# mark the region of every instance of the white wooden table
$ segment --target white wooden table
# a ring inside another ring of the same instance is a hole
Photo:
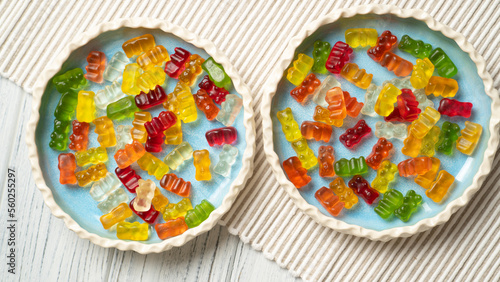
[[[0,145],[2,149],[0,165],[0,188],[2,192],[0,200],[0,228],[2,232],[0,239],[0,281],[160,281],[276,281],[290,281],[295,280],[287,270],[281,268],[273,261],[267,260],[262,253],[254,250],[248,245],[243,244],[237,237],[229,234],[226,228],[219,226],[189,242],[185,245],[160,254],[143,255],[130,251],[126,252],[113,249],[107,249],[94,245],[88,241],[81,239],[64,225],[63,221],[53,216],[44,202],[41,194],[36,187],[32,177],[25,138],[26,127],[31,110],[31,96],[13,83],[0,76]],[[15,275],[8,273],[7,259],[9,234],[6,230],[8,224],[7,199],[7,168],[15,169],[16,193],[16,217],[15,246],[16,264]]]

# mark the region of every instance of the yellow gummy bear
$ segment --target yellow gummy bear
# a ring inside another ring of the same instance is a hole
[[[211,176],[210,167],[211,162],[209,156],[209,151],[205,149],[203,150],[197,150],[193,152],[193,163],[196,169],[196,172],[195,177],[197,181],[207,181],[211,180]]]
[[[347,29],[345,32],[345,41],[349,46],[353,48],[370,46],[375,46],[378,38],[378,34],[377,30],[370,28],[355,28],[351,29]]]
[[[356,196],[351,188],[347,187],[342,177],[336,177],[329,185],[330,189],[339,197],[340,201],[344,203],[346,209],[349,209],[357,203],[358,203],[358,197]]]
[[[156,87],[156,85],[163,85],[166,79],[166,74],[163,69],[164,68],[158,67],[154,67],[146,71],[140,75],[137,79],[137,87],[142,91],[146,93],[148,93],[148,92]]]
[[[159,159],[148,152],[146,152],[138,161],[137,159],[137,163],[142,170],[147,171],[149,175],[154,175],[157,180],[160,180],[163,176],[169,172],[169,167],[163,162]]]
[[[297,86],[301,84],[304,80],[308,73],[311,69],[314,63],[314,59],[304,54],[300,53],[298,56],[298,58],[294,61],[292,66],[288,69],[287,75],[287,79],[293,84]]]
[[[140,93],[140,89],[137,84],[137,79],[141,76],[142,72],[142,70],[138,64],[137,63],[134,63],[126,65],[123,74],[122,84],[121,86],[122,92],[128,95],[136,95]]]
[[[96,112],[94,99],[95,93],[91,91],[82,91],[84,90],[78,92],[78,102],[76,112],[76,119],[80,122],[84,122],[89,123],[93,121],[95,117],[95,112]]]
[[[465,128],[461,130],[461,136],[458,138],[456,148],[461,152],[467,155],[471,155],[477,145],[482,132],[482,126],[478,124],[469,121],[465,121]]]
[[[412,85],[415,89],[420,89],[426,87],[430,79],[431,78],[435,68],[431,61],[427,58],[423,59],[425,60],[419,59],[417,59],[416,63],[417,64],[413,66],[413,71],[410,78],[410,81]]]
[[[118,239],[124,240],[128,240],[143,241],[148,240],[149,236],[149,227],[148,223],[130,222],[123,221],[117,224],[117,235]]]
[[[387,116],[392,113],[394,109],[394,105],[397,101],[397,96],[401,94],[401,90],[390,83],[384,84],[384,86],[378,96],[375,106],[375,112],[381,116]]]
[[[367,89],[369,86],[372,80],[373,76],[373,74],[368,74],[364,69],[360,69],[358,65],[354,63],[349,63],[345,64],[340,73],[341,76],[358,87],[363,89]]]

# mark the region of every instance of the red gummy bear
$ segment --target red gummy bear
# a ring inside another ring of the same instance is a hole
[[[373,145],[372,151],[368,157],[366,158],[366,162],[372,169],[377,170],[384,159],[388,157],[394,145],[385,138],[380,138],[374,146]]]
[[[291,91],[290,94],[296,101],[302,104],[305,104],[309,99],[315,90],[316,88],[320,86],[321,82],[316,76],[315,74],[311,73],[306,77],[302,83]]]
[[[216,103],[220,105],[221,103],[225,101],[225,98],[229,93],[226,89],[217,87],[210,79],[208,75],[206,75],[199,84],[199,88],[204,89],[213,100]]]
[[[402,93],[397,97],[397,105],[401,118],[405,120],[406,121],[410,122],[418,118],[418,114],[419,115],[421,111],[418,107],[419,103],[410,89],[401,89]]]
[[[154,90],[150,90],[147,94],[141,91],[139,95],[135,96],[135,102],[137,107],[142,110],[150,108],[160,104],[167,99],[167,96],[164,90],[161,86],[157,85]]]
[[[130,166],[123,169],[122,169],[118,167],[115,169],[115,174],[116,174],[118,178],[127,189],[129,192],[134,193],[136,192],[136,188],[139,186],[138,181],[141,178]]]
[[[162,135],[153,136],[149,136],[148,134],[144,147],[147,152],[161,152],[162,150],[162,145],[164,141],[164,134],[160,134]]]
[[[89,123],[83,122],[78,122],[77,120],[73,120],[72,124],[73,128],[73,132],[69,138],[71,142],[68,146],[70,150],[79,151],[85,150],[87,149],[88,141],[89,127]]]
[[[142,219],[149,224],[154,224],[156,221],[158,217],[159,213],[158,211],[154,209],[153,204],[148,211],[142,212],[136,211],[133,205],[135,198],[131,200],[129,204],[130,209],[138,216]]]
[[[340,135],[339,139],[342,144],[348,148],[352,148],[352,147],[360,142],[362,137],[366,136],[367,135],[371,132],[371,129],[366,123],[364,119],[358,121],[354,127],[352,128],[347,129],[346,132],[341,135]]]
[[[384,117],[384,121],[389,122],[405,122],[405,119],[402,118],[398,107],[395,107],[393,111],[388,116]]]
[[[379,197],[379,193],[374,189],[372,188],[368,182],[363,177],[359,175],[355,175],[348,183],[348,186],[353,190],[355,194],[361,197],[365,200],[366,203],[370,205],[374,203],[377,198]]]
[[[326,69],[330,72],[338,75],[344,66],[349,60],[350,55],[353,51],[351,47],[347,44],[341,41],[336,42],[331,51],[325,65]]]
[[[237,138],[237,130],[233,127],[221,127],[223,128],[219,128],[207,131],[205,135],[208,142],[210,146],[218,145],[231,144],[235,142]]]
[[[385,30],[377,40],[377,45],[368,49],[367,54],[374,60],[378,62],[380,61],[385,52],[392,50],[392,49],[397,42],[397,37],[394,35],[388,30]]]
[[[144,122],[144,126],[147,132],[149,137],[154,137],[163,135],[163,132],[175,124],[177,120],[177,118],[173,112],[169,111],[163,111],[156,117],[152,118],[152,120],[145,123]]]
[[[182,72],[184,71],[185,67],[185,63],[188,61],[191,54],[186,50],[182,48],[178,47],[175,48],[175,53],[170,56],[170,61],[167,62],[164,70],[167,75],[173,78],[177,79]]]
[[[446,115],[451,117],[455,116],[459,116],[467,118],[470,118],[473,105],[473,104],[469,102],[461,102],[457,100],[453,99],[443,98],[440,102],[440,104],[438,110],[442,115]]]

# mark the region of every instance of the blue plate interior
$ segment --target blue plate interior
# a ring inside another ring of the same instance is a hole
[[[84,188],[74,185],[63,185],[59,184],[58,156],[61,152],[53,150],[49,147],[50,135],[53,130],[54,110],[61,96],[50,81],[43,95],[40,110],[40,119],[36,132],[36,139],[41,169],[48,187],[52,190],[56,203],[82,227],[89,232],[110,239],[117,239],[114,231],[104,230],[99,220],[102,214],[89,193],[90,185]],[[216,120],[208,121],[203,113],[198,110],[198,120],[192,123],[182,124],[183,140],[189,142],[194,150],[208,149],[210,153],[212,177],[212,181],[195,181],[195,168],[190,160],[185,162],[182,167],[170,172],[192,183],[190,198],[193,207],[206,199],[216,207],[221,206],[223,199],[228,192],[231,184],[238,175],[242,166],[242,156],[246,146],[245,136],[246,130],[243,123],[243,107],[233,125],[238,130],[238,141],[232,145],[238,148],[239,153],[235,163],[232,167],[230,178],[225,178],[213,172],[213,168],[219,159],[219,154],[222,150],[221,146],[210,147],[204,135],[206,131],[225,126]],[[127,28],[120,29],[103,33],[85,45],[73,51],[58,74],[77,67],[85,70],[87,54],[93,50],[104,52],[108,61],[117,51],[123,51],[121,47],[126,40],[148,33],[152,34],[155,38],[157,45],[163,45],[173,55],[175,47],[181,47],[206,59],[210,56],[204,50],[196,47],[171,34],[166,33],[159,29]],[[142,170],[134,162],[132,166],[143,179],[152,179],[171,203],[179,202],[183,198],[166,190],[159,186],[159,181]],[[108,171],[114,174],[116,163],[113,156],[116,150],[112,147],[107,149],[109,159],[106,164]],[[88,148],[99,146],[96,133],[94,133],[95,126],[91,123],[89,134],[89,143]],[[163,152],[153,154],[162,160],[176,145],[163,145]],[[110,82],[98,84],[90,82],[86,90],[97,92]],[[167,77],[166,93],[172,92],[178,80]],[[154,228],[150,228],[150,239],[144,243],[157,243],[162,241],[157,236]],[[154,117],[165,109],[160,105],[148,110]],[[133,119],[114,121],[115,128],[119,125],[130,125]],[[194,94],[199,89],[198,84],[206,73],[202,73],[191,89]],[[106,115],[105,111],[98,110],[96,117]],[[130,200],[136,197],[121,186],[129,195]],[[229,92],[240,96],[232,87]],[[138,216],[137,221],[143,222]],[[163,218],[158,221],[163,223]],[[64,152],[72,152],[68,149]]]
[[[397,177],[390,187],[395,188],[404,194],[412,188],[425,199],[423,204],[406,224],[394,217],[388,220],[381,219],[374,211],[376,204],[369,206],[362,199],[350,210],[344,209],[337,219],[350,224],[373,230],[380,231],[396,227],[413,225],[424,219],[433,217],[444,210],[449,203],[462,195],[465,189],[471,185],[474,176],[483,160],[483,156],[490,134],[488,127],[491,114],[491,99],[485,93],[483,81],[478,75],[476,66],[467,53],[461,50],[454,40],[445,37],[442,33],[429,29],[425,23],[414,19],[405,19],[389,15],[377,15],[369,14],[340,19],[334,23],[323,26],[305,40],[296,50],[296,54],[303,53],[312,57],[313,43],[317,40],[328,41],[332,46],[338,41],[345,41],[344,32],[350,28],[375,28],[379,35],[385,30],[389,30],[400,39],[405,33],[414,39],[419,39],[431,44],[433,48],[440,47],[445,51],[459,69],[458,74],[454,77],[459,85],[459,91],[454,98],[461,101],[474,103],[472,115],[469,119],[444,116],[439,120],[438,127],[446,120],[457,123],[463,130],[465,121],[470,120],[483,126],[483,132],[479,143],[472,156],[463,155],[455,148],[452,156],[436,153],[441,162],[441,168],[454,175],[456,179],[447,198],[441,204],[437,204],[425,196],[425,190],[416,184],[412,178]],[[343,128],[333,127],[333,134],[329,143],[307,140],[316,157],[320,145],[330,145],[334,147],[336,160],[369,155],[377,139],[374,134],[376,121],[383,121],[382,117],[371,117],[360,114],[357,118],[346,117]],[[285,139],[279,122],[276,116],[277,112],[290,106],[299,125],[304,121],[311,120],[316,104],[311,101],[305,106],[301,106],[289,94],[294,87],[283,75],[272,102],[273,138],[275,150],[279,157],[281,163],[295,154],[289,142]],[[396,78],[394,74],[374,61],[366,54],[367,48],[356,48],[351,60],[373,75],[372,84],[381,85],[384,81]],[[372,132],[353,150],[348,149],[338,140],[339,136],[361,119],[365,119],[368,125],[372,128]],[[307,172],[313,179],[308,185],[299,189],[300,193],[308,203],[318,208],[325,216],[330,216],[314,197],[314,193],[323,186],[327,187],[332,178],[320,178],[317,166]],[[358,88],[338,75],[336,76],[342,88],[363,103],[366,90]],[[403,142],[398,139],[390,139],[395,147],[394,154],[390,161],[396,164],[408,158],[401,153]],[[401,51],[396,47],[393,52],[399,56],[415,64],[416,58],[407,53]],[[369,173],[363,176],[370,182],[376,177],[376,171],[369,169]],[[437,110],[441,97],[429,96],[434,103]],[[323,80],[326,76],[317,74],[318,79]],[[351,178],[344,178],[346,184]]]

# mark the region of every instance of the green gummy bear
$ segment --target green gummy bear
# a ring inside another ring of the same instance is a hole
[[[415,40],[410,37],[407,35],[403,35],[398,46],[399,49],[408,53],[417,58],[423,59],[429,57],[430,54],[432,50],[432,46],[420,40]]]
[[[55,118],[61,121],[70,121],[72,120],[74,115],[75,115],[76,109],[78,102],[78,95],[76,92],[70,91],[62,94],[54,113]]]
[[[448,121],[445,121],[442,126],[438,141],[436,144],[436,151],[443,153],[450,156],[453,152],[454,143],[456,142],[459,137],[460,133],[460,128],[458,124],[452,123]]]
[[[86,87],[87,85],[87,81],[84,76],[83,70],[80,68],[75,68],[64,73],[58,76],[54,77],[52,81],[56,88],[57,92],[64,93],[70,91],[74,91],[76,92]]]
[[[106,113],[107,111],[107,117],[113,120],[118,120],[127,118],[133,116],[135,112],[139,111],[135,103],[135,100],[134,96],[127,96],[122,98],[115,102],[111,103],[107,106]]]
[[[403,202],[403,195],[402,193],[398,191],[393,189],[389,189],[384,195],[382,200],[378,203],[377,207],[374,209],[377,214],[384,219],[386,219],[390,217],[395,211],[397,209],[402,206]]]
[[[51,140],[49,143],[49,145],[52,149],[62,151],[66,150],[69,138],[68,137],[71,125],[71,121],[66,121],[68,120],[63,121],[59,120],[56,118],[54,121],[54,129],[50,136]]]
[[[325,66],[327,60],[331,49],[331,45],[327,42],[318,40],[314,44],[313,56],[314,60],[314,64],[312,68],[312,71],[318,73],[325,74],[328,72]]]
[[[445,52],[440,48],[435,48],[429,56],[429,59],[435,67],[439,75],[443,77],[450,78],[457,74],[458,70],[457,68]]]
[[[368,172],[368,167],[366,163],[365,158],[362,156],[358,158],[354,158],[354,157],[349,160],[343,158],[336,162],[335,161],[334,167],[335,173],[339,176],[350,176],[360,174],[364,174]]]
[[[226,73],[223,67],[219,64],[211,57],[210,57],[203,63],[202,64],[202,69],[206,72],[207,72],[210,78],[210,79],[217,87],[222,88],[228,89],[229,88],[231,84],[231,80],[227,74]]]
[[[185,221],[188,227],[191,228],[195,227],[199,225],[208,218],[211,212],[215,210],[214,206],[206,200],[202,200],[200,204],[195,206],[195,208],[187,211],[185,218]]]
[[[414,190],[409,190],[403,200],[403,204],[398,208],[394,211],[395,216],[397,217],[404,222],[407,222],[413,213],[417,210],[418,206],[422,203],[422,196],[418,195]]]

